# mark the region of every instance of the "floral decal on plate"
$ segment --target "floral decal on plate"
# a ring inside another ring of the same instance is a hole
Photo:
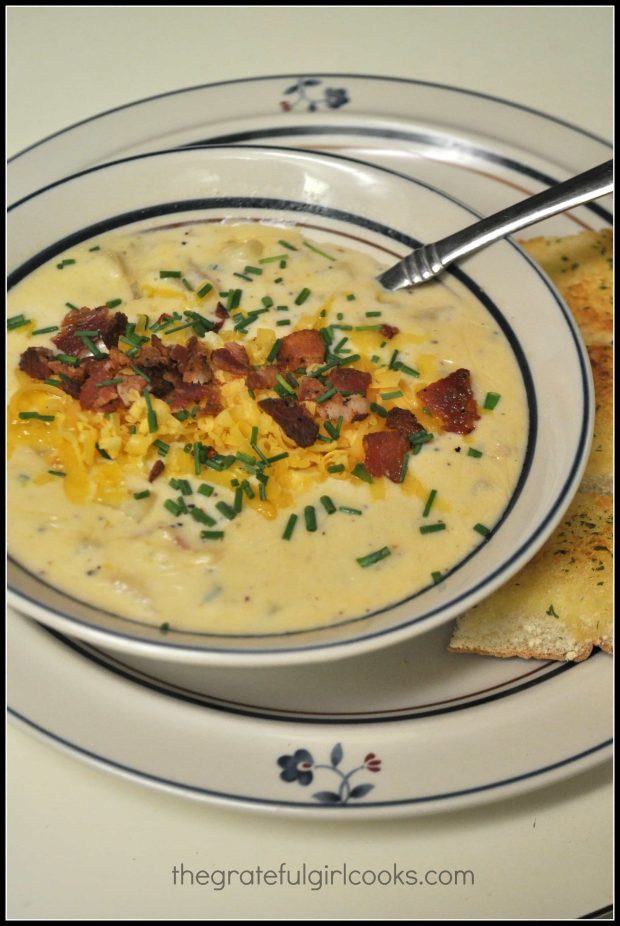
[[[351,780],[354,775],[365,770],[372,773],[381,772],[381,761],[372,751],[365,756],[362,764],[355,767],[346,773],[339,768],[344,755],[342,746],[339,742],[333,748],[330,755],[330,764],[317,764],[311,753],[305,749],[298,749],[291,755],[280,756],[277,761],[281,769],[280,778],[287,783],[296,782],[303,786],[308,786],[314,779],[315,774],[319,771],[328,771],[334,773],[339,780],[336,790],[325,790],[314,793],[312,797],[322,804],[343,805],[352,800],[358,800],[366,796],[375,786],[370,783],[362,783],[352,787]]]
[[[315,112],[322,108],[337,109],[351,102],[347,92],[344,88],[321,87],[322,81],[315,78],[299,78],[297,82],[284,90],[284,95],[291,99],[281,101],[280,106],[283,111],[288,112],[298,107],[303,108],[308,112]],[[321,88],[316,90],[311,88]]]

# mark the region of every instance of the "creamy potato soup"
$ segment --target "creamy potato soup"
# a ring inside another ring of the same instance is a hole
[[[111,233],[77,246],[41,266],[9,292],[9,446],[8,493],[11,555],[30,571],[74,597],[124,617],[168,628],[226,634],[268,634],[301,630],[364,616],[398,602],[439,581],[488,536],[504,511],[517,484],[527,443],[528,413],[522,377],[508,342],[490,313],[459,282],[431,283],[409,292],[387,293],[374,281],[381,268],[369,253],[352,249],[344,237],[258,223],[195,222],[133,234]]]

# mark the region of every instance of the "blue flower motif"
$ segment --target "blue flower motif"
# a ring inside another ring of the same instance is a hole
[[[305,749],[299,749],[292,755],[284,755],[278,758],[277,763],[283,770],[280,774],[280,778],[286,782],[299,781],[299,785],[308,786],[313,780],[313,774],[310,770],[314,764],[314,760],[311,754]]]
[[[346,104],[350,101],[346,90],[344,89],[326,88],[324,92],[324,98],[326,103],[329,108],[336,109]]]

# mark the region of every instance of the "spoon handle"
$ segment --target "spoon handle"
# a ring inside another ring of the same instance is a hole
[[[497,240],[551,216],[612,192],[613,188],[613,160],[602,164],[502,210],[434,243],[418,248],[380,276],[378,280],[385,288],[392,291],[422,283],[436,276],[449,264]]]

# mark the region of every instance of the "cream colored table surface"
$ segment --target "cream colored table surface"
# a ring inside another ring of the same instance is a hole
[[[8,730],[8,915],[10,919],[353,918],[380,919],[457,918],[577,918],[611,903],[611,770],[606,766],[523,797],[470,810],[393,822],[309,822],[222,809],[157,792],[91,768],[10,726]],[[495,95],[559,117],[605,138],[611,138],[613,6],[505,7],[330,6],[39,7],[8,7],[8,149],[10,156],[49,134],[97,112],[155,94],[213,81],[283,73],[333,72],[364,73],[437,82]],[[474,872],[475,882],[466,886],[356,886],[310,887],[250,885],[217,891],[201,885],[173,885],[173,866],[197,869],[277,869],[285,861],[289,869],[337,867],[364,869],[467,869]]]

